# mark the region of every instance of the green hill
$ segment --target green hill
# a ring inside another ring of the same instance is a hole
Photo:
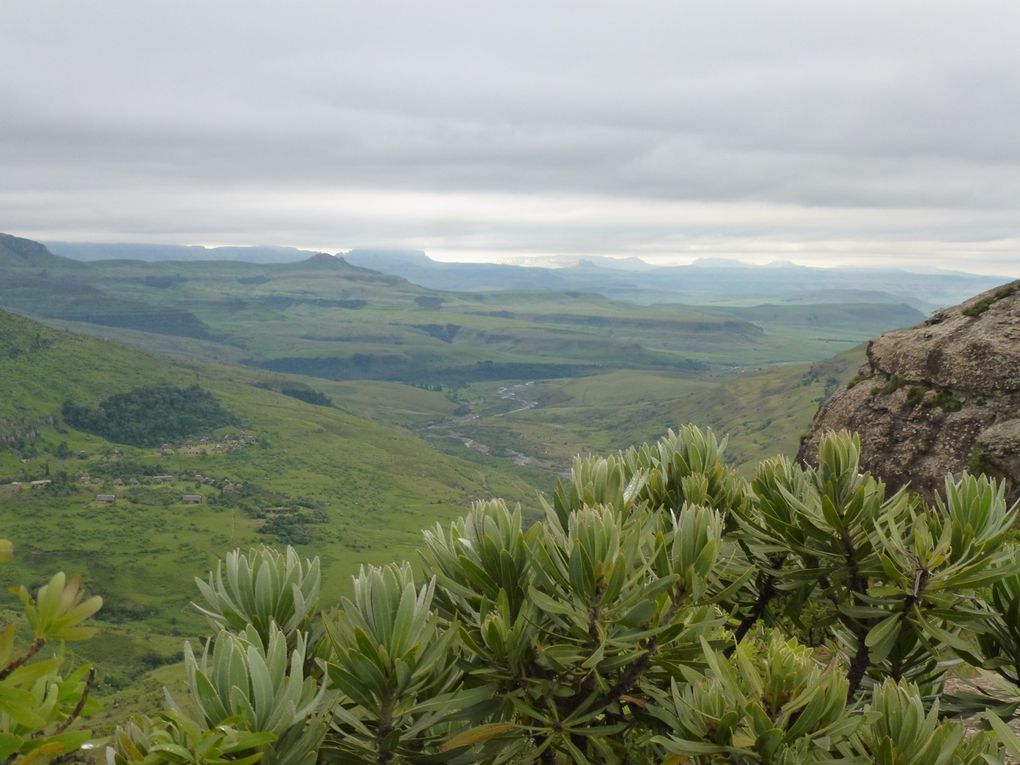
[[[358,565],[406,556],[418,542],[421,527],[458,515],[475,498],[504,495],[536,507],[533,487],[547,480],[534,474],[530,485],[497,460],[464,460],[446,455],[408,430],[366,420],[338,406],[322,407],[279,392],[280,378],[249,369],[154,357],[120,344],[60,331],[0,310],[0,522],[17,549],[16,561],[2,571],[3,583],[34,582],[56,569],[82,572],[89,587],[107,598],[102,618],[115,622],[118,628],[82,651],[99,661],[107,692],[136,683],[144,672],[177,654],[181,636],[195,633],[202,623],[188,607],[193,578],[229,549],[258,542],[293,542],[321,556],[328,572],[325,597],[334,598],[344,591]],[[60,415],[68,399],[88,408],[152,386],[200,387],[228,413],[233,421],[159,447],[133,447],[71,428]],[[452,407],[440,394],[414,390],[404,406],[426,418]],[[112,505],[95,501],[98,495],[116,495]],[[185,494],[200,497],[199,504],[187,504]]]
[[[435,291],[322,254],[291,263],[200,262],[107,260],[78,263],[49,254],[41,245],[17,240],[58,262],[74,263],[74,273],[17,270],[0,255],[0,304],[30,315],[79,323],[81,328],[151,347],[153,334],[176,337],[177,351],[226,359],[266,370],[338,380],[382,380],[450,389],[477,382],[580,377],[607,370],[641,370],[690,373],[753,364],[817,360],[846,349],[879,330],[916,322],[919,315],[904,306],[769,306],[758,309],[628,304],[586,291],[508,290],[472,293]]]
[[[89,282],[113,299],[138,300],[154,308],[190,311],[249,366],[334,379],[376,379],[448,387],[479,380],[563,377],[590,373],[604,367],[691,369],[729,353],[740,353],[763,338],[762,330],[751,323],[731,317],[708,316],[684,308],[651,309],[614,302],[594,294],[545,292],[457,293],[428,291],[402,279],[349,265],[342,259],[320,254],[301,262],[284,264],[95,262],[90,265]]]
[[[766,328],[783,327],[808,329],[817,334],[826,333],[857,338],[864,332],[876,335],[892,327],[909,326],[925,320],[925,315],[916,309],[903,303],[881,302],[843,302],[835,303],[817,302],[797,304],[764,304],[747,307],[732,307],[724,309],[713,307],[698,307],[697,310],[710,314],[717,314],[736,317]]]
[[[84,266],[77,261],[53,254],[43,244],[27,239],[0,233],[0,269],[7,270],[25,270],[54,269],[73,272],[84,270]]]
[[[210,338],[210,330],[188,310],[174,307],[158,307],[138,300],[131,293],[121,297],[111,295],[91,282],[94,275],[87,264],[52,254],[45,246],[31,240],[0,234],[0,307],[48,318],[85,322],[95,325],[128,328],[152,333],[201,338]]]

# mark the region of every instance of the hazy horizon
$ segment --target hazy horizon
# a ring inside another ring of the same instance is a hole
[[[591,261],[598,265],[608,261],[616,261],[622,264],[637,261],[647,267],[703,265],[715,264],[765,268],[783,266],[829,269],[853,269],[923,273],[930,272],[957,273],[986,276],[1000,276],[1008,279],[1020,275],[1020,268],[1015,273],[973,270],[952,267],[915,265],[907,266],[844,263],[831,261],[813,262],[808,259],[733,257],[714,255],[680,259],[669,258],[663,263],[647,256],[592,254],[560,255],[553,254],[543,255],[531,253],[516,257],[508,255],[490,259],[482,258],[458,257],[443,259],[420,247],[391,248],[369,245],[345,248],[329,247],[301,247],[294,245],[262,242],[257,244],[115,241],[107,242],[63,240],[49,240],[42,243],[51,248],[67,245],[87,245],[91,247],[114,246],[119,247],[142,246],[201,248],[213,253],[218,249],[267,249],[298,250],[311,254],[324,253],[340,257],[355,250],[366,252],[377,251],[385,253],[420,253],[436,263],[495,264],[542,268],[567,268],[578,265],[583,261]]]

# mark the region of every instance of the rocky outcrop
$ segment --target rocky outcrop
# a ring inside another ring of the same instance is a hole
[[[880,476],[894,489],[907,484],[929,498],[942,489],[945,473],[966,470],[985,472],[1005,481],[1011,502],[1020,499],[1020,280],[982,294],[958,306],[938,312],[921,325],[880,335],[869,342],[866,362],[856,376],[820,407],[797,458],[814,464],[821,436],[829,430],[849,429],[861,435],[863,467]]]

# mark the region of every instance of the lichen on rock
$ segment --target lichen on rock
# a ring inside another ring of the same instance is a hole
[[[859,433],[862,441],[862,467],[879,475],[895,489],[907,484],[929,498],[941,489],[946,472],[958,473],[980,462],[982,470],[1005,481],[1012,502],[1020,498],[1020,280],[974,297],[961,305],[939,311],[933,319],[915,327],[886,333],[869,341],[866,362],[850,384],[842,388],[820,407],[797,458],[814,464],[822,435],[829,430],[848,429]]]

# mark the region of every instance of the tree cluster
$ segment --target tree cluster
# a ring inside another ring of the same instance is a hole
[[[166,443],[175,443],[196,435],[237,423],[236,418],[222,407],[213,394],[197,385],[184,388],[161,384],[136,389],[104,399],[93,409],[70,400],[63,404],[62,415],[67,424],[77,429],[100,436],[114,442],[144,447],[154,447]]]
[[[284,385],[281,389],[282,394],[317,406],[334,407],[333,401],[325,394],[319,391],[306,386],[296,385]]]

